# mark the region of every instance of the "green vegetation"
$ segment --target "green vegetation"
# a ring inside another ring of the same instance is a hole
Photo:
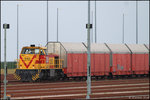
[[[15,61],[13,62],[7,62],[7,70],[8,72],[6,73],[11,74],[15,73],[15,68],[17,67],[17,63]],[[1,69],[1,74],[4,74],[4,62],[1,62],[0,66],[1,65],[0,67]]]
[[[15,69],[17,66],[17,62],[13,61],[15,62],[7,62],[7,69]],[[1,69],[5,68],[4,67],[4,62],[1,62]]]

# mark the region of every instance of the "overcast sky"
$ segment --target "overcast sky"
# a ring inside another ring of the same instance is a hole
[[[47,1],[15,1],[9,2],[11,1],[1,1],[1,29],[3,23],[9,23],[11,28],[7,30],[7,61],[13,61],[16,59],[17,49],[17,4],[19,4],[19,54],[22,47],[32,44],[45,46],[46,44],[46,5]],[[136,1],[97,1],[97,43],[122,43],[122,17],[124,12],[125,18],[125,43],[135,44],[136,38]],[[57,19],[57,8],[59,8],[59,42],[87,42],[87,30],[85,27],[88,17],[87,1],[70,1],[72,2],[66,1],[49,1],[49,41],[56,41]],[[142,43],[149,44],[149,1],[138,1],[138,20],[139,44],[144,44]],[[3,62],[4,54],[4,31],[2,28],[1,33],[1,57]],[[93,10],[93,15],[95,14],[94,7],[94,2],[91,2],[91,13]],[[94,29],[93,31],[94,35],[95,33]]]

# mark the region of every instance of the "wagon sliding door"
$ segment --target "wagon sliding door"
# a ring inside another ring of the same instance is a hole
[[[107,44],[107,46],[110,50],[112,53],[112,59],[110,59],[112,63],[112,69],[111,71],[112,75],[130,75],[132,71],[131,70],[131,59],[130,55],[131,53],[129,49],[127,48],[125,44]]]

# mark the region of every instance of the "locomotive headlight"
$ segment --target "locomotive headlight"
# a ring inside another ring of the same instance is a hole
[[[22,65],[20,65],[20,68],[22,68]]]
[[[33,64],[33,68],[36,68],[34,66]]]

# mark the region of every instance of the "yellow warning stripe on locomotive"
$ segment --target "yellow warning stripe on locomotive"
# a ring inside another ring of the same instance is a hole
[[[36,76],[32,75],[32,80],[34,80],[34,81],[38,79],[39,78],[39,74],[34,75]]]
[[[21,78],[18,74],[17,76],[14,72],[14,78],[18,80],[21,80]]]

